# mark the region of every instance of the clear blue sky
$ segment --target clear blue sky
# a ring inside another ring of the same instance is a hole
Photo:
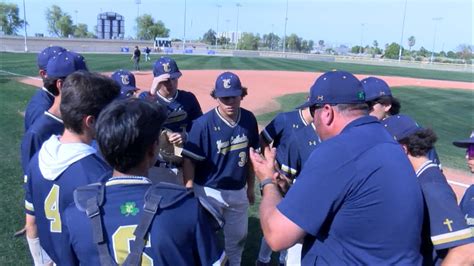
[[[390,42],[400,42],[405,0],[288,0],[288,14],[287,35],[294,33],[305,39],[311,39],[316,42],[321,39],[330,44],[363,45],[371,44],[376,39],[381,47]],[[221,5],[219,20],[219,31],[235,31],[237,18],[237,2],[241,4],[239,11],[239,32],[250,32],[264,34],[272,31],[283,37],[286,5],[286,0],[243,0],[239,1],[217,0],[186,0],[186,39],[197,39],[211,28],[216,30],[218,9],[217,4]],[[407,0],[407,5],[403,45],[407,48],[407,38],[412,35],[416,37],[415,50],[423,46],[429,50],[433,48],[436,24],[436,35],[435,50],[455,50],[460,43],[473,45],[473,0]],[[125,36],[136,36],[135,19],[137,15],[137,5],[135,0],[25,0],[28,25],[28,34],[41,33],[48,35],[45,14],[46,8],[54,4],[58,5],[76,21],[76,9],[78,22],[87,24],[89,31],[93,31],[98,13],[110,11],[119,13],[125,17]],[[141,0],[139,7],[139,14],[150,14],[156,19],[162,20],[169,29],[172,38],[182,38],[184,27],[184,12],[185,0]],[[23,18],[23,0],[4,0],[4,2],[18,4]],[[433,21],[434,17],[443,17],[439,22]]]

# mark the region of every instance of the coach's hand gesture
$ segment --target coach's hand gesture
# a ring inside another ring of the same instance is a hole
[[[264,150],[265,157],[260,153],[256,152],[253,148],[250,148],[250,157],[253,167],[255,174],[260,182],[266,178],[270,177],[274,177],[276,172],[274,167],[276,152],[276,148],[271,148],[267,146]]]

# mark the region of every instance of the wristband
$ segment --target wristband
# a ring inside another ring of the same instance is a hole
[[[267,178],[266,178],[260,182],[259,186],[261,195],[263,196],[263,190],[264,186],[268,185],[269,184],[273,184],[277,185],[273,182],[273,178],[269,177]]]

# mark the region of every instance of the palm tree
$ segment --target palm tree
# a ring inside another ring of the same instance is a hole
[[[408,39],[409,50],[411,53],[411,48],[415,45],[416,41],[415,37],[414,36],[410,36]]]

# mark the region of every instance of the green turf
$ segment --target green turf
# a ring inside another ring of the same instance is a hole
[[[245,69],[297,71],[314,72],[323,72],[335,69],[345,70],[357,74],[371,74],[376,75],[412,77],[431,79],[473,82],[474,78],[473,73],[444,71],[388,66],[382,66],[364,65],[348,63],[341,63],[273,58],[252,58],[209,56],[187,55],[169,55],[177,60],[178,64],[181,69]],[[0,53],[1,64],[0,69],[24,75],[37,75],[37,70],[35,64],[36,54],[30,53]],[[130,56],[126,54],[84,54],[91,71],[114,71],[120,68],[133,68],[133,64],[130,60]],[[153,60],[157,59],[159,55],[152,55],[152,61],[148,62],[141,62],[142,69],[151,69]]]
[[[450,90],[416,87],[395,87],[392,91],[395,97],[400,99],[402,106],[401,113],[409,115],[415,119],[421,126],[432,128],[436,133],[438,137],[436,148],[441,161],[444,166],[466,170],[466,163],[464,157],[465,151],[452,145],[452,141],[467,138],[473,129],[474,121],[474,91],[456,90]],[[299,104],[306,97],[306,93],[285,95],[276,99],[282,108],[274,112],[263,114],[256,117],[262,125],[266,125],[279,111],[289,111]]]

